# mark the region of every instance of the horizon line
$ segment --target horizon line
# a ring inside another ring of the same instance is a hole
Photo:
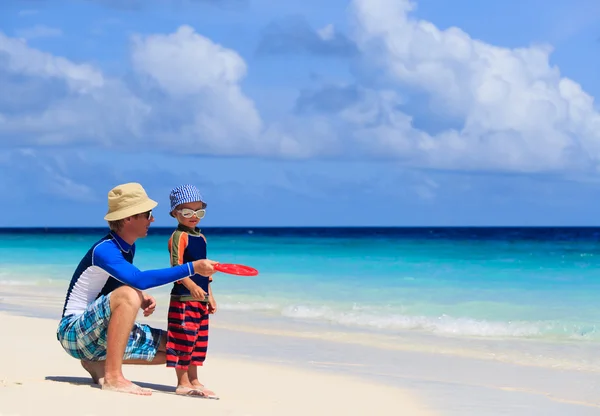
[[[197,227],[201,229],[213,229],[217,228],[228,229],[291,229],[340,228],[431,228],[600,228],[600,225],[518,225],[513,225],[254,225],[226,226],[211,226]],[[76,226],[0,226],[0,230],[20,230],[43,229],[108,229],[108,226]],[[163,226],[157,225],[149,228],[149,232],[153,229],[170,229],[175,227],[165,225]]]

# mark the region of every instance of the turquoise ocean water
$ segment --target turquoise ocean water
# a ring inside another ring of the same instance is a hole
[[[408,335],[440,337],[446,340],[478,340],[493,343],[503,341],[539,341],[576,348],[600,347],[600,230],[591,228],[539,228],[289,229],[204,229],[208,240],[209,257],[222,262],[244,263],[260,270],[258,277],[241,277],[217,274],[213,288],[221,310],[277,320],[285,326],[285,322],[345,331],[359,331],[391,337]],[[78,230],[4,230],[0,232],[0,287],[30,287],[32,291],[65,291],[74,268],[91,244],[105,233],[104,229]],[[151,229],[150,236],[138,241],[135,264],[142,269],[168,266],[167,240],[171,229]],[[168,293],[170,285],[153,290],[159,295]]]

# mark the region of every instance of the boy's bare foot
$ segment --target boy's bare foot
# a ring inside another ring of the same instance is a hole
[[[208,398],[218,398],[214,392],[208,389],[201,383],[197,380],[195,380],[191,382],[193,389],[194,389],[203,393]]]
[[[95,384],[103,385],[104,381],[104,361],[94,362],[81,360],[81,364],[84,369],[89,373],[94,383]]]
[[[192,387],[178,386],[176,389],[175,393],[178,395],[190,396],[205,397],[206,395],[203,391],[199,390],[196,389]]]
[[[146,389],[139,386],[126,379],[122,379],[117,381],[111,382],[105,380],[102,386],[102,390],[112,391],[117,392],[148,396],[152,395],[152,391],[150,389]]]
[[[190,383],[192,386],[193,387],[202,388],[205,386],[196,379],[192,380],[191,379]]]

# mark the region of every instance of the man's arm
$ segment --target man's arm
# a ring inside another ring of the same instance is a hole
[[[118,248],[113,244],[108,241],[98,245],[95,249],[93,255],[93,265],[101,268],[107,272],[113,277],[123,283],[139,290],[144,290],[164,285],[191,276],[195,273],[193,263],[187,263],[172,267],[161,269],[142,271],[126,260]]]

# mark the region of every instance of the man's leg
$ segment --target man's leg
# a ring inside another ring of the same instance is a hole
[[[104,383],[105,365],[105,361],[89,361],[81,360],[80,362],[83,368],[89,373],[92,378],[93,382],[96,384],[102,385]]]
[[[110,300],[110,304],[111,314],[108,326],[106,358],[104,380],[102,384],[103,389],[129,393],[143,395],[151,395],[151,391],[141,388],[125,378],[122,372],[123,357],[126,349],[130,334],[133,328],[137,315],[142,303],[142,297],[140,292],[128,286],[122,286],[111,293]]]
[[[138,365],[164,365],[166,362],[166,331],[161,338],[158,348],[158,352],[151,362],[143,359],[129,359],[123,360],[123,364]],[[94,383],[101,385],[104,383],[105,371],[105,361],[87,361],[81,360],[82,367],[89,373],[92,378]]]
[[[123,361],[123,364],[138,365],[164,365],[166,362],[166,343],[167,337],[166,332],[163,332],[156,354],[152,360],[153,361],[149,361],[142,359],[127,359]]]

